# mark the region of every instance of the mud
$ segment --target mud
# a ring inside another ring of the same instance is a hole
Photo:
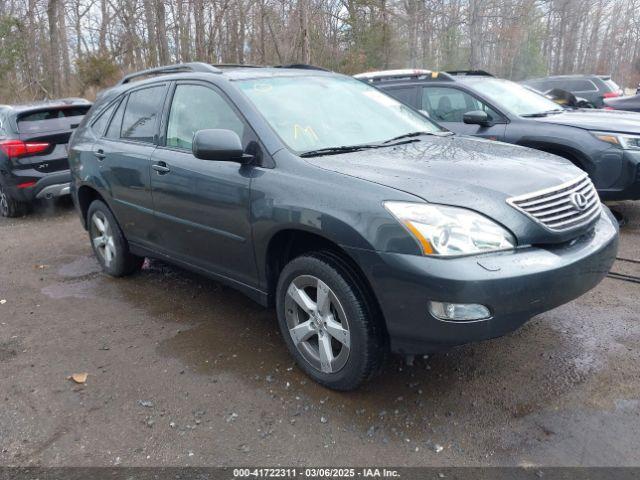
[[[44,207],[25,219],[0,219],[0,298],[8,301],[0,307],[0,464],[7,465],[463,465],[640,465],[640,285],[609,279],[580,299],[537,317],[511,335],[420,359],[410,368],[394,357],[381,376],[355,393],[333,393],[313,383],[294,366],[279,335],[273,311],[260,307],[235,291],[201,277],[156,261],[147,262],[142,272],[127,279],[113,279],[103,275],[92,256],[87,237],[70,205],[66,203]],[[640,260],[640,203],[617,204],[630,220],[623,230],[620,257]],[[640,276],[640,264],[616,262],[614,271]],[[86,385],[77,385],[67,378],[80,371],[89,373]]]

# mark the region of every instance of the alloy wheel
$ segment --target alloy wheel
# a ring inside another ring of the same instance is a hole
[[[297,349],[306,361],[315,368],[325,373],[336,373],[344,367],[348,359],[351,345],[350,333],[348,320],[344,310],[333,290],[319,278],[311,275],[302,275],[293,279],[288,287],[285,299],[285,316],[290,336]]]
[[[8,201],[6,194],[3,188],[0,184],[0,214],[3,216],[7,216],[9,208]]]
[[[91,234],[91,240],[96,251],[102,259],[107,267],[114,261],[116,254],[116,249],[111,225],[104,214],[100,211],[96,211],[91,218],[90,230]]]

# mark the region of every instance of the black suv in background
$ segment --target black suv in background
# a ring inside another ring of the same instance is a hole
[[[0,106],[0,215],[7,217],[14,217],[22,215],[27,212],[30,202],[36,198],[50,198],[68,195],[71,177],[68,164],[68,143],[71,135],[92,105],[84,99],[74,98],[11,106]]]
[[[496,78],[484,71],[434,72],[428,70],[392,70],[359,74],[356,78],[379,88],[423,113],[442,126],[454,132],[531,147],[566,158],[589,174],[603,200],[634,200],[640,198],[640,115],[635,113],[587,109],[573,109],[563,108],[542,94],[511,81]]]
[[[518,327],[534,315],[571,300],[598,284],[613,263],[618,244],[617,225],[585,174],[565,160],[534,150],[459,136],[446,131],[397,100],[355,79],[310,67],[284,68],[218,67],[197,63],[161,68],[130,75],[101,96],[74,135],[71,145],[72,194],[98,260],[107,273],[117,277],[136,271],[146,255],[168,261],[229,284],[266,306],[275,305],[282,337],[300,367],[315,380],[334,389],[353,389],[377,371],[389,350],[407,355],[431,352],[468,342],[499,336]]]
[[[613,81],[609,75],[561,75],[541,78],[528,79],[520,83],[530,86],[541,92],[546,92],[556,89],[566,90],[574,94],[575,96],[583,98],[590,102],[597,108],[601,108],[604,104],[604,100],[618,97],[624,95],[623,90]]]

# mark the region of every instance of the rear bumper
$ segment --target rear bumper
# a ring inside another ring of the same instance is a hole
[[[364,269],[384,314],[392,350],[404,354],[430,353],[457,345],[501,336],[517,328],[533,316],[573,300],[597,285],[608,272],[615,259],[618,246],[618,226],[606,207],[604,212],[593,231],[570,244],[549,248],[527,247],[516,251],[449,259],[347,249]],[[468,322],[441,321],[428,312],[428,300],[457,303],[476,303],[488,306],[492,314],[490,319]]]
[[[15,199],[22,202],[30,202],[37,198],[51,198],[66,195],[70,193],[71,174],[69,170],[64,170],[59,172],[49,173],[45,175],[35,176],[29,171],[22,171],[18,172],[14,171],[11,177],[11,182],[7,186],[7,192]],[[19,185],[35,181],[35,185],[24,188],[20,187]]]

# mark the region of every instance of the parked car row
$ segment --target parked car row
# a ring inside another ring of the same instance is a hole
[[[618,248],[618,224],[599,198],[640,198],[640,123],[634,114],[563,109],[540,93],[480,71],[434,72],[424,70],[372,72],[352,78],[307,65],[280,67],[216,66],[193,62],[131,73],[93,103],[75,100],[1,109],[0,168],[5,215],[16,216],[30,198],[70,193],[98,261],[107,274],[118,277],[140,270],[144,257],[159,258],[233,286],[264,306],[274,306],[284,341],[300,368],[316,381],[332,389],[352,390],[378,372],[389,351],[408,356],[438,351],[469,342],[496,337],[516,329],[533,316],[574,299],[597,285],[610,269]]]
[[[511,81],[496,78],[483,71],[434,72],[426,70],[397,70],[361,74],[356,77],[381,89],[403,102],[423,112],[431,119],[453,132],[506,142],[537,149],[565,158],[589,174],[603,200],[627,200],[640,198],[640,116],[634,113],[563,108],[542,95]]]

